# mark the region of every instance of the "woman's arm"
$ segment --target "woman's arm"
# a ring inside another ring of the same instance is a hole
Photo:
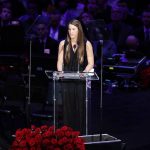
[[[60,42],[59,47],[58,53],[57,66],[57,70],[59,71],[63,71],[63,57],[64,51],[63,50],[64,44],[64,40]]]
[[[88,64],[84,70],[84,72],[89,72],[94,66],[94,57],[92,44],[88,41],[86,42],[86,46],[87,58]]]

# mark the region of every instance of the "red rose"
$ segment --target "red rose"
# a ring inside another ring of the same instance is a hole
[[[60,130],[67,131],[68,129],[68,127],[67,126],[63,126]]]
[[[57,140],[54,138],[52,138],[51,141],[52,144],[55,145],[57,144]]]
[[[31,147],[36,145],[37,143],[35,139],[33,138],[31,138],[28,142]]]
[[[37,134],[41,133],[41,129],[40,128],[36,128],[35,131],[36,135]]]
[[[18,145],[20,147],[26,147],[27,145],[27,144],[26,140],[21,140]]]
[[[23,134],[21,130],[22,129],[18,129],[15,134],[17,138],[18,137],[22,137]]]
[[[42,135],[41,134],[38,134],[35,136],[35,140],[38,142],[36,143],[41,143],[42,139]]]
[[[66,137],[64,137],[62,138],[58,141],[59,146],[60,145],[62,145],[68,142],[68,139]]]
[[[68,144],[64,146],[64,150],[74,150],[73,146],[70,144]]]
[[[74,143],[78,144],[79,143],[83,143],[83,140],[80,138],[74,138]]]
[[[54,136],[54,132],[50,130],[47,131],[47,136]]]
[[[73,131],[72,134],[73,137],[78,137],[80,134],[80,132],[78,131]]]
[[[30,129],[24,128],[25,129],[21,129],[23,130],[21,131],[23,135],[26,135],[30,133]]]
[[[25,129],[20,130],[20,129],[16,131],[16,135],[17,135],[10,149],[11,150],[52,150],[76,150],[85,150],[84,140],[78,137],[80,133],[81,132],[75,131],[73,131],[73,129],[69,127],[65,126],[64,126],[61,128],[56,130],[56,132],[54,132],[54,126],[52,126],[48,128],[48,126],[42,126],[39,128],[34,127],[36,126],[32,126],[31,129],[23,128]]]
[[[28,143],[32,138],[30,136],[26,136],[25,139],[27,142]]]
[[[21,137],[18,136],[17,135],[16,140],[18,143],[23,139],[24,139],[21,135]]]
[[[15,140],[14,142],[13,140],[12,147],[17,147],[18,146],[18,142]]]
[[[31,130],[35,130],[36,128],[36,126],[35,125],[31,125]]]
[[[43,125],[42,127],[41,125],[41,130],[43,131],[48,130],[48,126],[47,125]]]
[[[45,145],[50,145],[51,143],[50,139],[44,139],[42,142],[42,143],[45,147]]]
[[[54,135],[53,131],[47,131],[42,134],[44,138],[50,137]]]
[[[37,133],[34,131],[32,131],[27,135],[32,138],[36,136]]]
[[[57,129],[55,133],[56,136],[60,138],[64,136],[64,131],[60,130],[62,129]]]
[[[65,134],[68,138],[69,137],[73,134],[69,131],[66,131]]]
[[[49,130],[54,131],[55,127],[56,126],[51,126],[51,128],[50,126],[48,130],[51,131]]]
[[[72,131],[74,130],[70,127],[68,127],[69,132],[70,131]]]

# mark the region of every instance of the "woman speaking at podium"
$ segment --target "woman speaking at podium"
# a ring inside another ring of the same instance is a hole
[[[79,20],[74,19],[69,22],[68,26],[68,30],[66,39],[60,42],[59,45],[57,68],[58,71],[62,71],[64,73],[70,71],[74,73],[88,72],[93,68],[94,64],[94,60],[92,44],[88,41],[84,35],[82,26]],[[85,81],[83,80],[67,80],[67,79],[62,81],[62,92],[63,100],[62,98],[63,106],[63,124],[71,127],[75,130],[79,130],[81,134],[85,134],[85,98],[86,94]]]

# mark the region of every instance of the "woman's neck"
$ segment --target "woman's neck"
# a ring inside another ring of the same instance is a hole
[[[72,45],[77,44],[77,39],[71,39],[71,43]]]

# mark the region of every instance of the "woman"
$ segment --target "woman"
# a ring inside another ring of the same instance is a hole
[[[59,45],[58,59],[57,64],[57,70],[59,71],[88,72],[93,68],[94,64],[94,62],[93,49],[91,44],[84,36],[83,30],[81,24],[78,20],[73,20],[69,22],[68,27],[68,31],[66,40],[61,41]],[[77,80],[64,80],[62,86],[63,84],[63,104],[64,112],[63,116],[64,120],[64,124],[69,126],[73,128],[75,130],[79,130],[83,135],[85,132],[85,81]]]

